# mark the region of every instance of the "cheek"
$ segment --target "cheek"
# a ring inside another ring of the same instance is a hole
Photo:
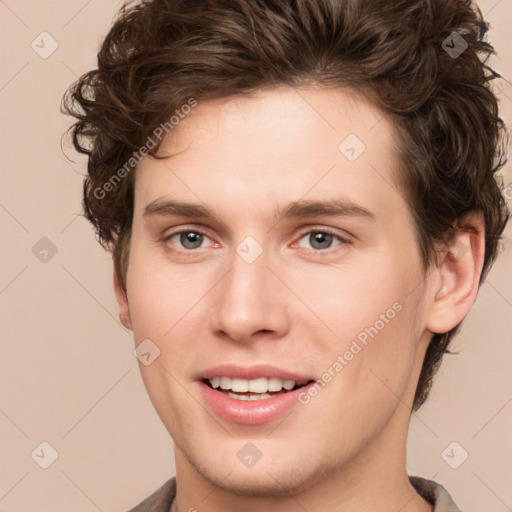
[[[144,258],[142,252],[139,256],[136,252],[131,260],[128,275],[128,294],[133,330],[136,341],[141,338],[153,336],[164,341],[171,338],[175,328],[182,328],[187,325],[188,318],[192,316],[194,307],[207,292],[207,287],[203,279],[199,279],[197,275],[174,268],[168,264],[151,260],[151,258]]]
[[[400,261],[400,257],[388,257],[387,261],[378,257],[368,258],[355,264],[332,266],[306,266],[294,267],[286,271],[284,279],[306,307],[302,316],[313,320],[309,325],[323,324],[326,341],[336,339],[341,342],[350,340],[363,333],[360,338],[364,340],[364,333],[367,329],[380,332],[389,331],[392,324],[402,324],[404,320],[418,308],[418,293],[410,293],[414,288],[413,283],[421,283],[421,273],[409,262]],[[296,301],[295,311],[299,311],[301,306]]]
[[[300,329],[309,332],[309,345],[305,347],[311,359],[318,361],[317,370],[336,383],[330,389],[336,389],[346,397],[364,395],[365,401],[355,400],[354,407],[358,403],[373,402],[389,398],[395,400],[394,395],[386,386],[400,394],[405,389],[414,366],[421,335],[422,286],[417,286],[422,280],[421,267],[409,259],[405,261],[397,255],[387,260],[375,258],[373,264],[325,270],[308,277],[306,272],[301,273],[302,280],[295,278],[291,287],[300,296],[317,318],[310,314],[302,316]],[[292,280],[292,272],[288,277]]]

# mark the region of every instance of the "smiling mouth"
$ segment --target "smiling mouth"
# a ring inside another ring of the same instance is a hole
[[[203,379],[203,383],[211,389],[231,398],[244,401],[255,400],[265,400],[273,397],[291,392],[306,386],[314,381],[297,382],[292,380],[284,380],[277,378],[261,378],[250,380],[226,377],[215,377],[211,379]]]

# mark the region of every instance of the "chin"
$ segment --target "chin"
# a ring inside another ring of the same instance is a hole
[[[192,465],[201,476],[212,485],[230,493],[240,496],[255,497],[287,496],[305,491],[326,477],[331,471],[326,466],[312,467],[305,468],[306,461],[293,461],[288,458],[282,458],[278,466],[273,460],[266,463],[262,460],[251,468],[245,468],[241,462],[233,466],[213,464],[208,461],[203,461],[199,464],[189,459]]]

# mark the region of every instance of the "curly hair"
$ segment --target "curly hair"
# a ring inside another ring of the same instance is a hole
[[[118,14],[99,51],[97,68],[83,75],[69,89],[63,99],[63,112],[77,118],[71,130],[75,150],[89,156],[83,191],[84,215],[94,226],[101,245],[112,251],[115,268],[125,290],[133,209],[134,171],[140,147],[153,147],[148,153],[156,157],[161,140],[154,140],[155,129],[194,97],[197,101],[224,98],[279,85],[300,86],[314,83],[327,87],[354,87],[392,118],[397,135],[398,177],[415,222],[415,230],[425,271],[430,265],[440,244],[450,243],[457,229],[471,229],[462,222],[469,212],[481,212],[485,223],[485,254],[480,284],[496,257],[498,244],[509,216],[496,172],[504,165],[507,130],[499,115],[497,99],[490,86],[490,80],[501,77],[486,63],[495,50],[485,37],[489,27],[479,8],[468,0],[376,0],[369,2],[362,0],[147,0],[126,3]],[[449,332],[432,335],[418,382],[413,409],[418,409],[428,396],[432,380],[460,324]]]

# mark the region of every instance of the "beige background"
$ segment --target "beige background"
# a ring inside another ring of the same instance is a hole
[[[0,310],[2,325],[2,355],[0,359],[0,511],[7,512],[114,512],[127,510],[175,473],[171,440],[152,407],[139,374],[130,333],[119,324],[112,287],[110,257],[96,244],[92,228],[80,217],[81,179],[86,161],[71,154],[76,162],[69,162],[61,152],[60,137],[70,121],[59,113],[60,98],[69,84],[94,65],[97,48],[121,2],[117,0],[68,0],[64,1],[0,0],[1,73],[0,78],[1,125],[0,152],[1,159],[0,214],[3,245],[0,273]],[[409,442],[409,472],[438,480],[448,488],[464,512],[512,510],[512,388],[511,384],[512,252],[511,230],[509,226],[502,256],[484,286],[454,346],[461,354],[447,358],[440,372],[430,401],[412,420]],[[512,1],[483,0],[478,3],[492,25],[490,37],[500,56],[491,62],[500,73],[510,80],[512,68],[510,25]],[[512,86],[500,83],[503,116],[512,125]],[[46,470],[37,464],[48,460],[50,450],[38,446],[45,440],[59,453],[56,461]],[[39,54],[51,49],[52,40],[41,32],[48,32],[59,47],[45,60]],[[512,198],[512,178],[510,163],[504,173]],[[464,449],[470,456],[455,470],[446,463],[460,462]],[[441,453],[454,441],[460,444],[450,447],[443,458]]]

